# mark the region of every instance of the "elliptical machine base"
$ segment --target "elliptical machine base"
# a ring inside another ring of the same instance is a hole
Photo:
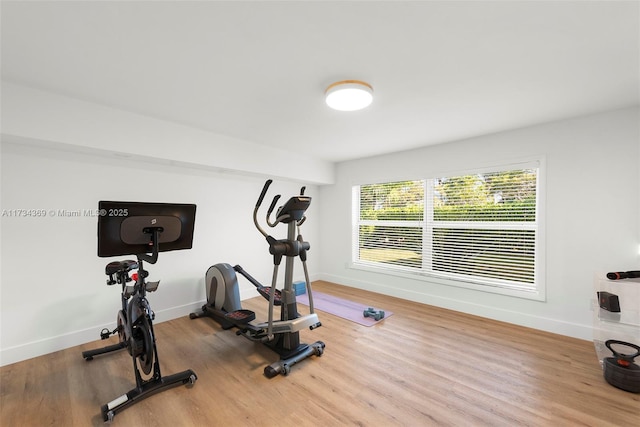
[[[287,375],[289,374],[292,366],[301,361],[313,355],[322,356],[325,346],[324,342],[320,341],[316,341],[314,344],[302,344],[293,352],[291,352],[287,355],[280,354],[281,359],[264,368],[264,375],[268,378],[272,378],[280,374]]]
[[[209,268],[205,276],[205,283],[208,302],[202,306],[201,311],[189,314],[191,319],[209,317],[215,320],[225,330],[237,328],[236,334],[255,342],[260,342],[280,356],[280,360],[269,365],[264,368],[264,375],[268,378],[272,378],[280,374],[288,375],[293,365],[311,356],[322,356],[325,346],[324,342],[319,341],[309,344],[299,342],[299,330],[308,327],[313,330],[321,325],[315,314],[300,316],[298,312],[296,303],[287,304],[287,308],[281,316],[280,327],[275,327],[278,330],[290,327],[291,331],[275,334],[271,340],[267,334],[268,323],[254,324],[250,322],[255,319],[255,312],[242,309],[236,272],[239,273],[256,287],[261,296],[269,300],[270,288],[262,285],[239,265],[233,267],[226,263],[219,263]],[[282,307],[282,294],[277,288],[274,292],[274,305]],[[294,317],[287,321],[281,317]]]

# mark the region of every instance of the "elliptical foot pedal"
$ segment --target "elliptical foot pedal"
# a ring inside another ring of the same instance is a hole
[[[253,321],[256,317],[254,312],[249,310],[242,309],[234,311],[225,314],[225,319],[237,324],[244,324]]]
[[[270,287],[261,287],[257,289],[260,294],[267,300],[271,299],[270,298]],[[276,306],[280,306],[281,304],[281,291],[277,289],[275,290],[274,299],[274,305]]]

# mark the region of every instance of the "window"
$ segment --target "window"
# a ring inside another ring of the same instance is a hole
[[[423,276],[442,279],[444,283],[539,299],[543,298],[543,288],[540,280],[541,258],[540,208],[540,166],[536,163],[475,173],[461,174],[411,181],[401,181],[354,186],[354,229],[353,264],[357,267],[382,269],[386,272]]]

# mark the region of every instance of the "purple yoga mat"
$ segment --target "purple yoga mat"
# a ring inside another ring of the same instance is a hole
[[[394,313],[384,310],[386,316],[378,321],[370,317],[365,318],[363,314],[364,310],[372,306],[362,304],[352,301],[333,296],[319,292],[313,292],[313,296],[314,308],[337,316],[357,323],[364,326],[371,326],[383,321]],[[309,306],[308,295],[306,293],[295,297],[299,303]],[[381,309],[373,307],[377,311]]]

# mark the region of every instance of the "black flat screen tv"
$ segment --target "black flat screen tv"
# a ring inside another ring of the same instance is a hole
[[[99,201],[98,230],[98,257],[146,254],[152,251],[152,234],[148,231],[154,228],[158,230],[158,252],[188,249],[192,247],[196,208],[196,204],[182,204],[160,203],[113,201]]]

